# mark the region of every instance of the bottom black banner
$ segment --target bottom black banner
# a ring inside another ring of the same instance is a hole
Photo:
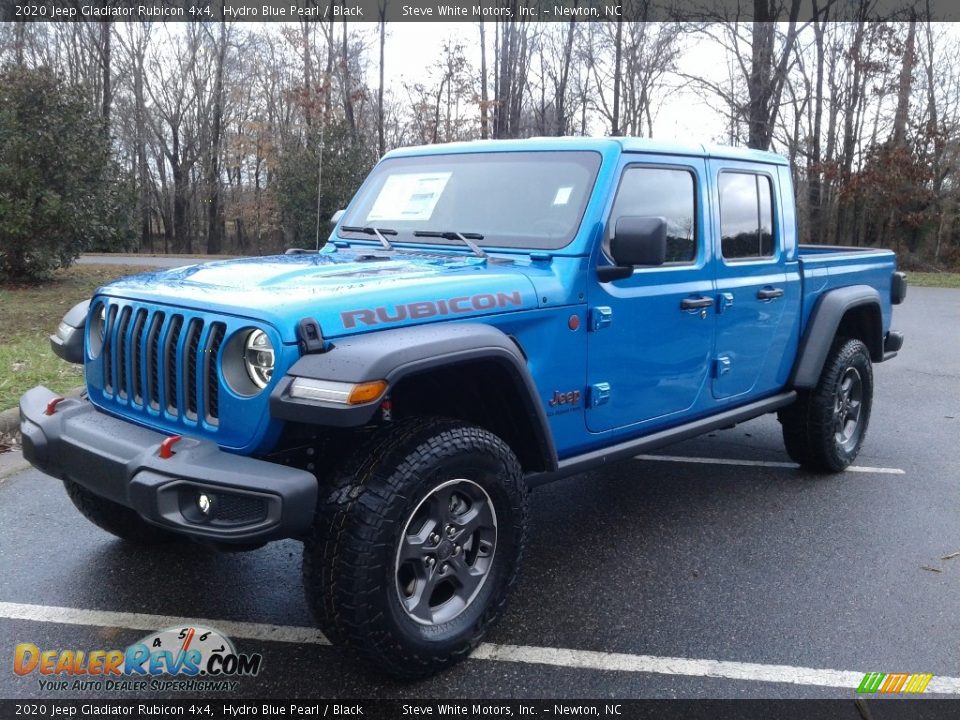
[[[797,700],[508,700],[397,701],[393,700],[261,700],[228,701],[186,700],[76,700],[32,701],[0,700],[0,718],[46,718],[59,720],[66,718],[150,718],[171,717],[227,719],[272,718],[295,720],[362,718],[426,718],[441,720],[453,719],[594,717],[612,720],[654,719],[659,720],[736,720],[758,718],[766,720],[884,720],[895,718],[939,719],[960,717],[960,700],[897,698],[893,699]]]

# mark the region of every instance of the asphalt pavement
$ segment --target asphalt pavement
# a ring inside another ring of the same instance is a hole
[[[895,309],[894,326],[907,336],[900,357],[876,367],[875,405],[868,435],[854,472],[819,478],[790,466],[772,415],[665,449],[659,459],[632,460],[537,489],[533,494],[531,532],[523,569],[506,613],[477,657],[423,683],[399,683],[374,676],[315,636],[300,585],[300,544],[288,540],[248,553],[222,554],[191,546],[144,550],[129,546],[88,524],[72,507],[59,482],[28,468],[0,480],[0,664],[9,669],[14,645],[29,642],[41,648],[120,649],[144,636],[152,621],[204,618],[233,628],[238,651],[263,653],[263,669],[258,677],[244,679],[230,697],[597,698],[855,697],[856,678],[869,671],[934,674],[933,689],[960,694],[960,555],[960,494],[960,290],[911,288],[906,303]],[[55,697],[40,690],[36,675],[22,677],[0,670],[0,697]],[[86,696],[124,697],[124,693],[92,692]]]

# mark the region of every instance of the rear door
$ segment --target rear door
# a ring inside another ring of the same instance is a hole
[[[711,392],[716,399],[739,398],[745,401],[754,396],[761,396],[778,388],[777,371],[791,337],[789,314],[784,312],[788,300],[793,298],[795,289],[788,285],[783,225],[779,210],[780,191],[776,167],[728,160],[712,159],[709,164],[717,192],[713,205],[716,249],[717,323],[715,362]]]

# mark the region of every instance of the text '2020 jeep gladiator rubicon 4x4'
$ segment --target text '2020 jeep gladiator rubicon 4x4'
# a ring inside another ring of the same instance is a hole
[[[873,396],[872,364],[895,356],[903,336],[890,330],[892,306],[904,298],[907,283],[888,250],[798,246],[790,167],[774,154],[725,148],[683,147],[630,139],[540,139],[412,148],[390,152],[370,173],[321,251],[213,262],[127,278],[106,286],[67,314],[52,341],[56,353],[85,367],[87,397],[63,400],[40,386],[20,400],[24,454],[38,468],[62,479],[73,502],[90,521],[122,538],[146,544],[183,536],[220,545],[251,548],[279,538],[303,539],[303,578],[310,604],[324,632],[387,672],[410,677],[434,672],[467,655],[502,609],[524,546],[527,487],[768,413],[778,411],[788,454],[810,471],[840,472],[856,457],[867,429]]]

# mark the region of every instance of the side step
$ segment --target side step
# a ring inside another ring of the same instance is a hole
[[[715,415],[604,448],[561,460],[555,472],[534,474],[527,478],[528,485],[533,487],[605,465],[716,430],[729,427],[777,410],[793,403],[798,395],[792,390],[747,405],[725,411]]]

